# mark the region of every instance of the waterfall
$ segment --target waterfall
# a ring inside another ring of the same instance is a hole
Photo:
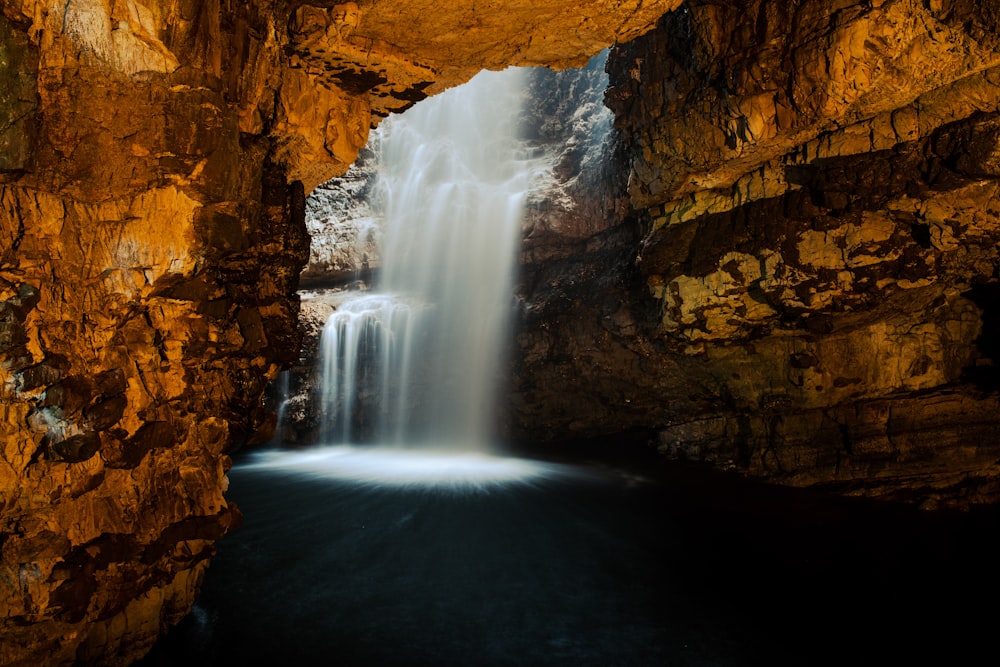
[[[383,267],[374,289],[346,299],[326,322],[320,345],[322,435],[326,442],[352,443],[363,440],[401,445],[416,443],[467,451],[487,448],[494,417],[495,392],[504,357],[512,303],[513,275],[526,193],[534,165],[517,133],[526,71],[513,69],[481,73],[468,83],[424,101],[402,114],[386,120],[380,128],[381,151],[375,205],[384,218]]]

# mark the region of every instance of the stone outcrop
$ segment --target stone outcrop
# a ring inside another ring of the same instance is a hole
[[[626,192],[627,171],[621,145],[614,140],[612,129],[613,116],[604,103],[604,92],[607,86],[605,67],[608,53],[602,52],[583,67],[571,71],[556,72],[539,68],[531,71],[522,118],[522,135],[533,153],[545,156],[540,170],[533,175],[523,223],[521,265],[529,268],[551,263],[556,260],[580,256],[591,238],[623,223],[630,209]]]
[[[344,175],[330,180],[314,189],[307,201],[306,212],[306,224],[310,237],[310,258],[300,277],[302,288],[330,288],[341,287],[357,282],[370,284],[374,274],[381,266],[381,245],[383,237],[383,221],[375,203],[377,194],[378,133],[373,133],[366,147]]]
[[[0,177],[3,420],[0,462],[0,635],[0,664],[125,664],[148,648],[162,629],[187,613],[216,540],[238,522],[238,513],[224,498],[229,447],[252,439],[269,419],[258,397],[297,342],[295,287],[306,247],[302,187],[287,185],[284,167],[268,161],[269,140],[241,133],[238,108],[248,92],[238,73],[258,66],[259,51],[236,49],[230,80],[193,65],[232,45],[194,39],[187,10],[167,16],[137,3],[61,3],[58,9],[4,4],[5,51],[23,63],[21,69],[6,69],[4,90],[17,91],[8,108],[24,107],[18,121],[32,126]],[[248,10],[232,18],[244,28],[268,32],[268,21]],[[34,100],[23,81],[34,79]],[[23,82],[19,88],[7,88],[7,79]]]
[[[776,481],[921,502],[960,505],[997,500],[1000,447],[988,434],[998,426],[996,331],[998,260],[997,162],[1000,113],[997,13],[974,2],[910,2],[823,3],[803,0],[789,3],[690,2],[664,18],[657,30],[611,52],[609,100],[630,165],[628,187],[639,243],[624,234],[591,240],[595,254],[528,286],[527,301],[540,304],[521,333],[522,364],[513,419],[546,438],[639,430],[668,456],[703,461]]]

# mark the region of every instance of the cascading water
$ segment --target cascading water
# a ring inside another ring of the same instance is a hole
[[[301,453],[277,452],[261,453],[256,466],[382,485],[484,486],[570,473],[565,467],[490,455],[496,393],[513,303],[513,273],[529,184],[544,178],[551,168],[545,157],[537,157],[518,136],[527,70],[510,69],[502,72],[483,72],[468,83],[423,102],[402,115],[386,120],[377,134],[379,160],[372,209],[384,219],[379,277],[373,290],[350,293],[342,298],[325,324],[319,346],[319,412],[323,445]]]
[[[382,252],[382,273],[374,293],[363,293],[342,303],[325,326],[321,343],[321,390],[323,437],[328,442],[368,441],[466,451],[486,450],[493,416],[494,391],[504,348],[512,297],[512,276],[525,198],[533,165],[517,135],[525,70],[510,69],[503,72],[484,72],[465,85],[424,102],[383,124],[377,193],[384,217],[385,240]]]

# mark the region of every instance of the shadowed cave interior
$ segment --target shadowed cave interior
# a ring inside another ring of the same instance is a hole
[[[967,663],[990,653],[1000,458],[996,336],[1000,253],[1000,16],[991,5],[963,0],[736,2],[723,1],[435,3],[143,0],[54,3],[0,0],[0,665],[451,664],[693,665]],[[489,77],[521,65],[517,89]],[[485,79],[478,108],[463,93]]]

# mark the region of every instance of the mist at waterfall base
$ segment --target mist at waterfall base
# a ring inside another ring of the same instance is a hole
[[[436,107],[417,104],[389,134],[409,148],[400,163],[424,171],[384,182],[387,224],[384,274],[376,290],[356,295],[331,319],[323,364],[324,444],[307,449],[237,456],[228,496],[244,512],[244,526],[220,541],[194,611],[158,644],[142,665],[540,666],[677,665],[684,666],[918,664],[940,653],[952,665],[990,645],[994,625],[974,604],[999,592],[992,568],[998,557],[994,517],[923,515],[914,510],[828,498],[793,489],[775,489],[651,460],[564,464],[497,456],[489,446],[490,405],[510,298],[509,271],[516,240],[517,203],[532,165],[515,142],[482,133],[488,125],[508,127],[513,113],[497,101],[520,93],[491,74],[478,80],[490,104],[472,112],[463,93],[429,116],[430,126],[416,127],[411,113]],[[468,160],[455,163],[450,134],[469,115],[486,123],[468,136],[489,150],[481,185],[472,185]],[[463,221],[478,219],[477,197],[486,198],[488,236],[433,237],[445,210],[459,210]],[[414,215],[429,226],[392,228],[393,210]],[[437,252],[450,246],[458,255],[456,267]],[[481,279],[494,258],[501,264],[492,278]],[[437,368],[426,361],[443,356],[451,362]]]

